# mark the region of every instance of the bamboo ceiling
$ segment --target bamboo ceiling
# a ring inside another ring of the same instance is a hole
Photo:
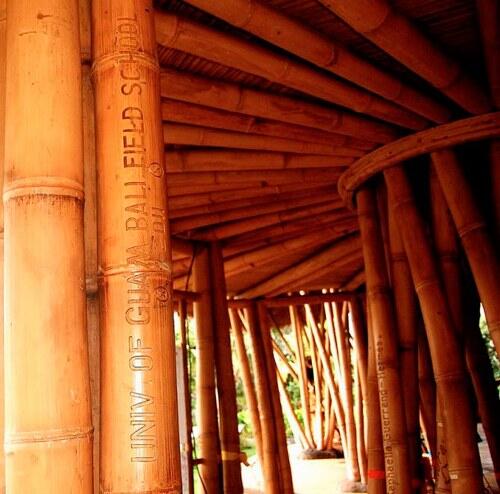
[[[356,214],[346,208],[337,191],[337,179],[353,162],[382,145],[427,128],[491,111],[475,0],[397,0],[390,3],[394,9],[391,19],[407,21],[421,33],[422,44],[399,40],[398,48],[409,53],[417,46],[411,69],[355,29],[371,18],[357,20],[354,12],[347,12],[342,21],[336,0],[248,0],[233,12],[224,7],[241,3],[209,0],[157,0],[157,36],[162,74],[162,107],[172,235],[178,239],[222,241],[228,291],[233,296],[275,295],[289,291],[328,288],[356,289],[364,283],[362,256]],[[190,252],[174,249],[174,288],[192,288]],[[300,33],[293,40],[281,34],[291,28],[290,20],[313,33],[312,39]],[[257,25],[250,18],[265,7],[275,9],[276,16],[268,14],[269,22]],[[472,146],[480,157],[487,143],[476,143],[463,150],[466,159]],[[325,39],[338,48],[325,60]],[[431,51],[418,52],[427,41],[434,45]],[[306,53],[311,53],[326,66],[320,68]],[[370,5],[366,0],[358,0],[351,5]]]

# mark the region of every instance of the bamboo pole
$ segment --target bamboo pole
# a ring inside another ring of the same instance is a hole
[[[291,470],[289,459],[284,423],[283,414],[281,406],[276,374],[276,366],[273,354],[271,339],[271,334],[267,319],[267,310],[264,305],[258,304],[257,308],[264,352],[266,361],[270,395],[269,396],[272,406],[275,425],[281,483],[281,494],[293,494],[294,492]]]
[[[408,263],[401,238],[393,211],[389,209],[388,216],[389,248],[392,288],[394,295],[395,307],[399,345],[399,356],[404,400],[409,458],[412,477],[412,486],[413,492],[417,492],[420,484],[419,463],[420,454],[419,427],[418,376],[418,351],[417,346],[418,320],[417,299]],[[387,211],[387,202],[383,206]]]
[[[417,28],[412,22],[402,15],[386,0],[355,0],[347,4],[339,0],[319,0],[324,5],[330,9],[352,27],[389,54],[394,58],[437,88],[462,107],[471,113],[478,114],[485,113],[489,108],[487,97],[475,81],[466,74],[459,64],[444,53]]]
[[[262,339],[258,313],[255,301],[245,311],[250,336],[252,344],[252,355],[255,380],[256,392],[258,400],[259,412],[262,434],[263,465],[264,487],[266,494],[282,494],[280,478],[279,457],[276,431],[274,419],[273,405],[270,399],[271,393],[268,379],[266,357]]]
[[[173,490],[180,489],[180,468],[174,342],[171,294],[171,265],[167,215],[160,113],[159,77],[151,2],[146,0],[95,0],[93,4],[93,74],[95,87],[98,171],[98,224],[102,335],[101,444],[101,490],[108,492],[142,492],[156,489]]]
[[[442,123],[450,118],[448,110],[441,105],[357,56],[338,43],[305,26],[300,22],[259,1],[251,0],[226,0],[215,3],[208,0],[188,0],[189,3],[218,17],[235,26],[240,27],[269,42],[318,66],[350,81],[368,90],[415,112],[433,121]],[[297,44],[297,38],[303,42]],[[274,29],[268,29],[271,24]]]
[[[155,21],[159,45],[183,51],[202,58],[258,76],[341,106],[414,130],[419,130],[426,127],[427,120],[391,102],[311,68],[305,64],[229,33],[223,32],[172,13],[157,12]],[[231,45],[231,50],[226,49]]]
[[[379,143],[387,143],[397,137],[397,132],[389,126],[378,122],[374,122],[347,112],[326,108],[322,105],[309,103],[289,97],[255,90],[238,85],[198,76],[169,69],[163,69],[161,75],[161,91],[163,96],[179,100],[254,116],[271,119],[281,122],[295,124]]]
[[[168,122],[163,124],[164,141],[166,145],[205,146],[209,148],[225,148],[274,152],[295,153],[303,155],[318,155],[331,157],[332,164],[349,163],[348,157],[358,157],[363,155],[364,151],[336,145],[312,143],[289,138],[276,137],[245,133],[228,130],[215,129],[198,125],[181,124]],[[342,157],[343,161],[334,158]]]
[[[199,466],[200,477],[207,494],[214,494],[219,493],[223,485],[219,472],[219,458],[221,453],[219,442],[219,431],[217,417],[215,362],[215,336],[213,313],[213,304],[210,279],[210,261],[208,249],[204,247],[199,250],[195,257],[192,270],[194,289],[200,297],[193,307],[196,331],[196,390],[197,402],[196,409],[199,432],[197,443],[198,457],[202,460]]]
[[[475,279],[484,308],[489,330],[498,352],[500,355],[500,300],[498,296],[498,280],[500,276],[500,267],[497,254],[488,233],[486,224],[477,206],[470,187],[453,152],[450,149],[432,153],[432,162],[457,229]]]
[[[354,378],[355,408],[355,415],[357,450],[358,455],[357,459],[359,467],[360,478],[360,482],[365,485],[367,484],[367,455],[365,439],[365,421],[364,410],[365,412],[364,399],[362,392],[359,368],[355,366],[354,369]],[[356,353],[354,351],[354,357],[357,357]]]
[[[227,111],[173,99],[162,98],[162,121],[195,125],[212,128],[236,131],[252,134],[290,139],[295,139],[299,141],[334,146],[341,146],[366,151],[374,148],[374,143],[364,140],[300,125],[259,118],[249,115]]]
[[[215,361],[217,380],[217,389],[219,413],[219,424],[223,478],[223,491],[227,494],[243,494],[240,461],[241,457],[240,450],[235,383],[232,363],[227,300],[226,285],[224,275],[224,265],[220,245],[212,243],[209,248],[211,283],[211,295],[213,307],[214,329],[213,335],[214,339]]]
[[[257,455],[260,464],[264,469],[264,461],[265,461],[263,449],[262,430],[259,415],[259,411],[256,392],[252,377],[248,356],[244,340],[241,321],[235,309],[229,309],[229,313],[235,344],[238,361],[245,397],[246,404],[248,408],[254,436]]]
[[[78,5],[77,1],[42,0],[35,9],[29,2],[8,0],[5,49],[7,54],[6,77],[2,67],[0,78],[5,87],[5,137],[4,204],[5,235],[4,244],[4,316],[5,416],[4,433],[6,493],[37,492],[45,494],[56,492],[92,493],[92,435],[88,361],[85,320],[83,201],[83,164],[81,71]],[[0,120],[4,120],[3,103]]]
[[[389,193],[389,203],[394,212],[400,231],[425,322],[438,394],[446,426],[446,438],[450,478],[453,493],[479,492],[482,488],[481,468],[475,438],[475,429],[471,407],[466,389],[464,385],[465,365],[446,298],[438,276],[438,270],[425,231],[425,227],[417,211],[409,184],[402,168],[396,167],[383,172]]]
[[[366,187],[357,193],[357,203],[367,282],[367,292],[372,320],[373,342],[376,360],[385,461],[387,492],[411,493],[411,472],[409,466],[409,456],[406,436],[407,434],[401,380],[399,372],[397,344],[397,330],[386,265],[384,249],[376,206],[376,198],[374,192]]]

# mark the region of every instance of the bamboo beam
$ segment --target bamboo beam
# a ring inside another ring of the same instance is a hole
[[[446,441],[452,492],[461,493],[479,492],[482,488],[482,475],[475,437],[476,431],[468,395],[464,385],[465,365],[446,298],[438,276],[438,270],[425,231],[425,227],[417,211],[409,184],[402,168],[396,167],[384,172],[389,195],[389,204],[393,209],[400,231],[425,322],[425,326],[428,337],[438,395],[446,427]]]
[[[497,254],[488,233],[485,221],[477,206],[470,187],[453,152],[449,150],[443,150],[432,154],[432,162],[441,186],[472,271],[484,308],[489,330],[498,353],[500,354],[500,305],[498,285],[498,280],[500,276],[500,267]]]
[[[229,191],[233,191],[237,189],[244,189],[264,187],[268,185],[264,182],[256,183],[257,182],[236,184],[232,183],[219,183],[215,182],[210,184],[192,184],[188,187],[184,184],[169,186],[167,183],[167,193],[168,197],[173,197],[186,196],[186,192],[193,194],[204,194],[216,192],[216,193]]]
[[[231,34],[214,29],[174,14],[156,11],[156,22],[157,38],[160,45],[189,53],[217,63],[243,71],[303,92],[332,103],[414,130],[422,129],[428,124],[426,120],[384,99],[315,70],[307,65]],[[231,45],[231,50],[226,49]]]
[[[175,347],[172,315],[170,242],[168,233],[160,113],[159,76],[152,5],[149,0],[94,0],[93,5],[93,71],[96,105],[98,180],[100,293],[105,304],[101,304],[102,343],[101,436],[101,490],[107,492],[142,492],[152,490],[176,490],[181,489],[175,365]]]
[[[251,0],[226,0],[215,3],[208,0],[188,0],[189,3],[237,27],[242,28],[263,39],[318,66],[352,82],[384,98],[423,116],[432,121],[442,123],[450,118],[449,111],[444,107],[366,61],[356,56],[346,48],[275,9],[259,1]],[[274,29],[268,29],[271,24]],[[296,43],[299,38],[302,43]]]
[[[161,91],[163,96],[206,106],[298,125],[349,136],[378,143],[391,141],[398,136],[396,130],[385,124],[371,121],[355,115],[330,108],[326,108],[322,105],[309,103],[290,97],[268,93],[247,88],[236,84],[219,81],[169,69],[163,69],[161,75]]]
[[[170,221],[171,230],[173,234],[222,223],[250,218],[267,214],[283,212],[294,210],[298,208],[321,204],[330,203],[335,196],[331,189],[327,192],[306,191],[305,193],[298,193],[292,198],[284,198],[279,201],[275,201],[253,205],[253,208],[246,205],[206,214],[202,214],[183,218],[177,218]]]
[[[213,314],[213,304],[210,279],[210,261],[208,249],[204,247],[197,253],[193,265],[193,281],[194,289],[200,296],[199,300],[193,304],[196,333],[196,390],[197,402],[196,406],[197,422],[200,432],[197,441],[198,457],[202,460],[198,467],[202,483],[208,494],[214,494],[221,492],[223,484],[219,474],[219,459],[221,454],[219,442],[219,431],[217,417],[215,362],[215,334]]]
[[[356,0],[348,5],[340,0],[320,0],[321,3],[331,10],[353,28],[394,58],[434,86],[470,113],[479,114],[487,112],[490,107],[487,97],[477,83],[465,73],[458,63],[443,52],[431,41],[408,19],[401,14],[386,0]]]
[[[173,122],[234,131],[250,134],[283,138],[332,146],[339,146],[366,151],[371,149],[375,146],[373,142],[304,126],[242,114],[190,103],[174,99],[162,98],[162,118],[164,122]]]
[[[411,477],[404,406],[404,402],[401,398],[403,390],[399,372],[397,342],[397,331],[393,303],[391,295],[382,236],[376,206],[376,197],[374,191],[364,187],[357,194],[358,213],[365,265],[368,303],[370,304],[370,311],[380,399],[380,406],[386,471],[385,473],[388,493],[394,491],[411,493]]]
[[[214,324],[214,338],[215,360],[219,414],[220,443],[223,475],[223,489],[225,494],[243,494],[243,488],[240,463],[241,458],[238,425],[236,394],[232,361],[230,335],[229,330],[230,324],[228,312],[226,286],[224,275],[224,264],[219,244],[213,243],[209,247],[210,266],[212,283],[211,284]]]
[[[173,123],[163,123],[164,144],[171,145],[202,146],[220,148],[227,148],[247,150],[256,150],[316,155],[326,155],[334,157],[356,157],[365,154],[362,150],[330,144],[323,144],[313,143],[287,138],[267,136],[238,132],[231,130],[223,130],[193,125]]]
[[[259,412],[262,434],[262,445],[264,461],[262,466],[263,470],[264,484],[265,492],[271,494],[282,494],[281,488],[277,438],[274,418],[273,405],[270,398],[271,393],[267,370],[266,356],[262,339],[262,331],[260,327],[258,312],[255,302],[252,302],[245,311],[250,336],[252,344],[252,354],[254,375],[259,408]]]
[[[6,69],[0,68],[5,103],[0,120],[5,119],[4,187],[4,318],[5,338],[2,353],[5,357],[5,411],[4,438],[6,492],[72,492],[79,494],[92,494],[92,432],[87,343],[85,321],[83,202],[84,196],[83,183],[82,98],[78,3],[55,0],[42,0],[34,10],[32,3],[7,0],[8,23],[2,23],[4,42],[2,47],[8,55]]]
[[[359,247],[359,235],[352,235],[329,245],[317,253],[297,263],[292,267],[279,272],[256,286],[248,289],[238,295],[241,297],[246,297],[250,298],[258,294],[269,293],[278,290],[295,279],[305,276],[315,271],[327,262],[333,262],[333,260],[341,258]]]
[[[206,172],[269,170],[323,168],[331,168],[342,169],[353,162],[353,154],[358,156],[363,154],[356,151],[353,153],[347,149],[341,150],[338,154],[329,156],[324,153],[310,153],[297,154],[299,151],[285,152],[272,152],[241,150],[203,150],[167,151],[165,158],[168,173]],[[238,147],[229,139],[229,147]],[[266,149],[256,146],[252,149]]]

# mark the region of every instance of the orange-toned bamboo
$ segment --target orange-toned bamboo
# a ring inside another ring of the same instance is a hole
[[[256,451],[260,464],[264,465],[263,447],[262,440],[262,433],[256,392],[252,377],[248,355],[244,340],[241,321],[235,309],[229,309],[229,313],[238,361],[238,364],[241,375],[245,397],[246,404],[248,408],[255,442]]]
[[[157,40],[163,46],[183,51],[223,65],[237,69],[295,89],[319,98],[380,119],[415,130],[426,127],[426,120],[410,112],[391,102],[311,68],[307,65],[289,57],[226,32],[219,31],[175,14],[162,12],[156,12]],[[231,45],[231,50],[226,49]]]
[[[210,259],[207,247],[198,248],[192,267],[193,289],[201,297],[193,305],[196,333],[196,386],[197,402],[196,406],[197,422],[199,429],[199,436],[197,440],[197,452],[202,461],[198,467],[202,483],[209,494],[221,492],[223,483],[219,473],[219,460],[220,456],[219,433],[217,415],[215,364],[215,336],[213,313],[213,306],[210,277]]]
[[[355,29],[393,57],[429,82],[469,112],[478,114],[486,112],[490,106],[486,96],[482,90],[476,83],[458,64],[444,53],[417,28],[412,22],[402,15],[386,0],[354,0],[348,4],[340,0],[319,0],[323,4]]]
[[[226,0],[215,3],[208,0],[188,0],[189,3],[250,32],[324,69],[334,73],[364,88],[430,119],[441,123],[449,118],[449,111],[439,104],[371,64],[360,58],[338,43],[305,26],[300,22],[259,1],[253,0]],[[297,43],[297,39],[301,39],[301,43]],[[268,28],[271,23],[273,29]]]
[[[162,102],[162,117],[163,121],[197,125],[212,128],[224,129],[252,134],[293,139],[305,142],[322,144],[332,146],[341,146],[366,151],[374,148],[374,143],[368,141],[308,127],[272,120],[257,118],[253,116],[218,109],[177,100],[164,98]]]
[[[361,117],[337,110],[325,108],[321,105],[309,103],[285,96],[253,90],[238,85],[185,73],[169,69],[163,69],[161,76],[161,91],[163,96],[189,102],[279,121],[346,135],[375,142],[389,142],[397,136],[397,132],[388,125],[370,121]]]
[[[486,224],[476,204],[475,199],[453,151],[449,150],[443,150],[432,154],[433,165],[437,175],[461,240],[477,285],[484,308],[489,330],[498,353],[500,354],[500,301],[498,287],[498,280],[500,276],[500,267],[497,254],[488,233]]]
[[[365,187],[358,192],[356,197],[365,264],[367,287],[367,295],[370,307],[371,327],[373,334],[373,342],[376,360],[380,402],[380,408],[386,469],[386,482],[388,492],[411,493],[411,473],[410,469],[404,403],[401,398],[403,389],[399,372],[397,341],[397,329],[390,289],[383,242],[380,228],[374,191]]]
[[[256,303],[251,303],[245,313],[252,345],[253,370],[254,370],[256,392],[258,400],[259,412],[262,434],[263,466],[264,487],[266,494],[281,494],[282,490],[280,478],[279,457],[276,431],[274,417],[273,405],[270,398],[271,394],[267,370],[267,361],[262,339],[258,313]]]
[[[345,162],[350,161],[346,158],[364,155],[363,151],[346,147],[306,142],[294,139],[260,135],[217,129],[195,125],[172,123],[163,123],[163,129],[164,141],[166,145],[204,146],[211,148],[227,148],[247,150],[255,150],[277,152],[296,153],[304,155],[319,155],[332,157],[332,164],[336,164],[335,157],[344,157]]]
[[[5,490],[10,493],[35,492],[46,494],[55,492],[92,493],[92,432],[87,344],[85,318],[83,203],[83,163],[81,75],[78,4],[74,1],[41,0],[34,9],[31,3],[7,0],[6,50],[7,60],[5,83],[5,119],[4,196],[4,315],[5,417],[4,431],[5,465]]]
[[[98,175],[98,224],[101,307],[101,365],[102,377],[101,400],[101,491],[113,493],[125,492],[138,493],[150,490],[180,490],[179,440],[177,422],[177,407],[174,340],[171,293],[171,268],[160,112],[159,75],[152,7],[149,0],[94,0],[93,5],[93,72],[95,91]]]
[[[388,225],[391,277],[391,281],[394,297],[399,345],[399,355],[401,374],[403,384],[403,394],[405,410],[409,458],[412,477],[412,483],[413,492],[418,492],[420,481],[419,467],[420,449],[418,386],[418,350],[417,346],[418,320],[417,298],[402,241],[392,209],[388,213]],[[382,207],[387,208],[387,202]]]
[[[223,491],[227,494],[243,494],[240,461],[240,448],[237,411],[236,394],[231,354],[231,347],[229,329],[230,324],[228,314],[226,286],[224,275],[224,265],[220,245],[213,243],[209,247],[212,307],[214,324],[214,346],[215,364],[217,379],[217,390],[219,413],[219,430],[223,478]]]
[[[267,309],[261,303],[257,307],[262,341],[266,361],[270,395],[269,396],[273,410],[279,461],[281,488],[281,494],[294,494],[293,484],[285,431],[284,421],[277,381],[275,360],[274,359],[271,341],[271,333],[267,318]]]
[[[429,344],[439,400],[446,426],[446,439],[451,487],[454,494],[478,492],[482,489],[482,474],[475,437],[475,428],[471,406],[466,387],[464,386],[465,364],[443,288],[439,279],[438,269],[426,233],[424,224],[418,213],[407,178],[403,169],[398,166],[383,172],[389,193],[389,205],[393,210],[400,230],[423,315]]]
[[[355,365],[353,370],[354,374],[354,384],[355,406],[356,439],[357,443],[358,462],[360,477],[360,482],[366,486],[367,480],[367,456],[365,438],[365,417],[364,413],[365,409],[364,405],[365,401],[364,397],[362,395],[362,390],[360,382],[360,376],[359,369]],[[357,358],[357,354],[354,352],[354,357]]]

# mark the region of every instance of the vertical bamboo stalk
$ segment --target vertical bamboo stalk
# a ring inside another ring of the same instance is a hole
[[[246,404],[248,408],[254,436],[257,455],[262,469],[264,464],[264,459],[262,441],[262,435],[257,398],[255,389],[252,378],[251,370],[243,335],[242,330],[242,325],[240,319],[233,309],[229,309],[230,320],[233,332],[236,350],[245,396]]]
[[[4,195],[5,230],[5,428],[6,492],[27,492],[51,493],[55,492],[92,493],[92,436],[88,360],[85,321],[83,204],[83,157],[80,50],[78,6],[77,1],[41,0],[34,9],[32,3],[7,0],[6,52],[7,56],[5,114],[5,172]]]
[[[389,194],[389,203],[394,212],[400,230],[425,323],[438,394],[438,400],[441,404],[446,426],[446,438],[449,468],[452,490],[454,494],[480,492],[482,488],[482,474],[476,442],[476,434],[472,411],[466,386],[464,386],[465,364],[445,295],[439,279],[438,270],[426,233],[424,224],[416,208],[409,183],[402,168],[394,167],[385,171],[384,175]]]
[[[219,411],[219,424],[221,448],[221,454],[223,473],[223,491],[227,494],[239,494],[243,492],[240,461],[241,457],[238,427],[236,395],[229,328],[230,324],[227,303],[227,296],[222,253],[219,244],[212,243],[209,248],[210,258],[212,297],[214,324],[214,339],[215,361],[217,380],[217,388]]]
[[[287,446],[287,442],[281,405],[276,375],[276,366],[273,354],[270,329],[267,320],[267,311],[264,305],[258,304],[258,311],[259,323],[265,358],[270,392],[269,396],[271,400],[275,422],[276,438],[278,450],[282,494],[293,494],[294,490]]]
[[[375,193],[367,188],[362,188],[357,195],[358,213],[365,263],[367,294],[369,300],[379,388],[381,420],[384,444],[387,492],[411,493],[411,476],[407,443],[407,436],[404,406],[398,362],[397,337],[394,311],[389,284],[383,241],[379,224]]]
[[[194,494],[193,463],[192,429],[192,415],[190,385],[188,372],[189,360],[188,348],[187,303],[186,299],[180,299],[178,305],[180,344],[177,355],[177,377],[178,383],[177,387],[178,397],[179,423],[179,434],[181,454],[180,453],[183,494]]]
[[[98,173],[98,222],[101,316],[101,489],[105,492],[142,492],[150,490],[178,491],[181,487],[175,365],[175,351],[171,289],[171,262],[160,108],[159,76],[152,4],[150,0],[94,0],[92,5],[93,71],[95,91]]]
[[[391,268],[391,279],[394,296],[399,345],[399,354],[404,400],[409,458],[412,477],[412,486],[413,492],[417,492],[420,484],[419,465],[420,448],[419,439],[418,370],[417,332],[418,322],[417,300],[409,267],[401,237],[399,233],[393,211],[389,209],[388,214],[389,245]],[[387,203],[383,206],[387,208]]]
[[[202,461],[199,467],[201,480],[207,494],[219,494],[222,484],[222,480],[219,476],[219,463],[218,458],[220,454],[219,435],[217,415],[215,368],[214,329],[212,307],[213,309],[210,278],[210,262],[208,249],[203,246],[196,255],[193,264],[193,279],[194,291],[199,294],[199,299],[194,302],[194,314],[196,329],[196,367],[197,423],[199,430],[198,445],[198,455]]]
[[[460,237],[474,277],[484,309],[490,333],[499,355],[500,353],[500,300],[498,286],[498,280],[500,276],[500,267],[497,254],[488,233],[485,221],[477,206],[470,187],[452,150],[443,150],[432,153],[432,162]]]
[[[354,373],[354,383],[355,405],[355,413],[356,433],[358,460],[361,484],[366,484],[367,480],[366,473],[367,475],[367,464],[366,447],[364,437],[365,437],[364,424],[362,387],[361,389],[359,370],[356,366],[353,371]]]
[[[280,483],[279,462],[277,444],[277,438],[273,413],[273,406],[270,400],[270,392],[267,369],[266,357],[262,340],[256,304],[253,301],[250,306],[246,311],[246,318],[248,322],[248,327],[252,343],[252,351],[253,365],[258,402],[260,419],[262,434],[262,447],[264,460],[263,465],[264,486],[266,494],[282,494]]]

